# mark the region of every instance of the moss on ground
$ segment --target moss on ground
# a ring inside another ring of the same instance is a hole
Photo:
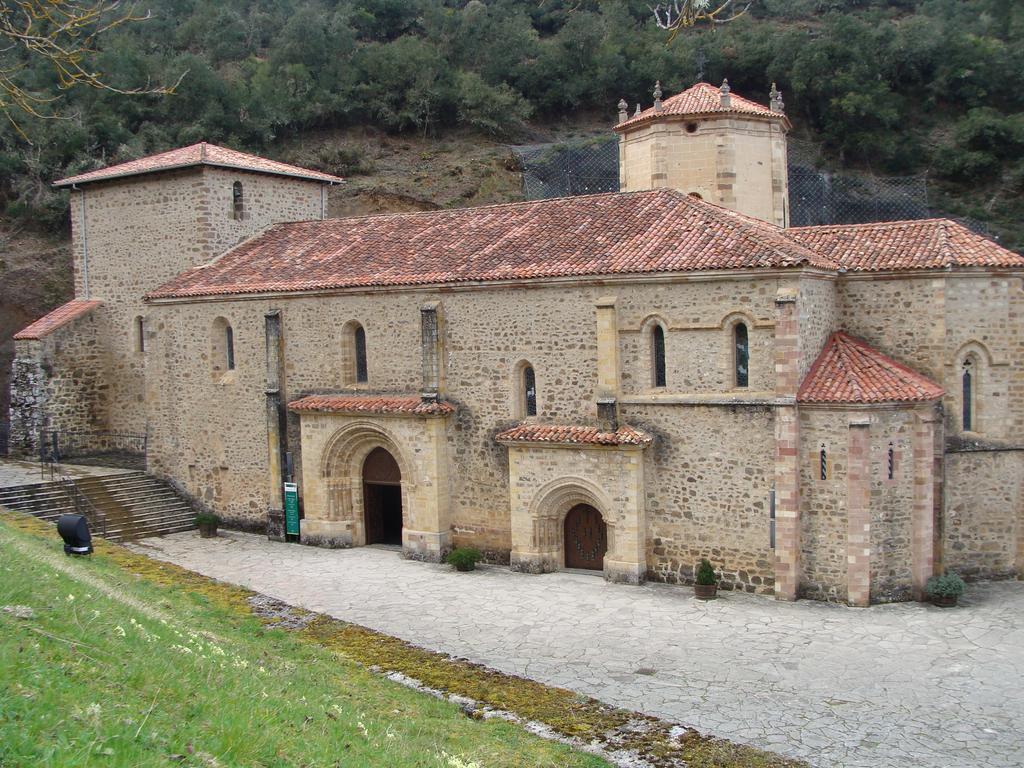
[[[308,642],[382,672],[398,672],[430,688],[472,699],[485,706],[510,712],[523,720],[542,723],[562,736],[603,745],[610,750],[633,750],[656,765],[698,768],[797,768],[806,764],[757,749],[674,727],[668,722],[603,704],[595,699],[426,650],[406,642],[360,626],[317,614],[293,633]],[[191,591],[247,622],[257,614],[251,601],[256,592],[210,579],[180,567],[152,559],[107,542],[96,541],[96,554],[126,571],[158,586]],[[22,515],[0,513],[0,520],[24,531],[52,539],[56,535],[53,527]],[[272,625],[279,623],[274,617],[262,617],[260,621]],[[295,616],[307,613],[294,608]]]

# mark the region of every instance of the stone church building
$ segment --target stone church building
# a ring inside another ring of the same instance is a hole
[[[146,432],[148,471],[169,481],[232,524],[283,536],[283,481],[299,484],[302,542],[335,547],[395,543],[411,558],[436,559],[453,546],[476,545],[493,561],[533,573],[584,567],[619,582],[690,582],[700,557],[710,558],[728,589],[862,604],[918,598],[928,576],[948,568],[974,578],[1013,578],[1024,568],[1024,259],[946,219],[789,228],[785,116],[778,92],[766,107],[704,82],[631,115],[619,104],[621,192],[465,209],[326,219],[326,191],[342,179],[203,143],[65,179],[55,185],[70,190],[76,298],[17,334],[11,409],[13,443],[29,453],[53,430]]]

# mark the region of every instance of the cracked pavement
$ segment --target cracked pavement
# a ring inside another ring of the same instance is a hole
[[[863,609],[806,601],[786,603],[729,591],[713,602],[696,601],[690,588],[656,584],[638,587],[605,583],[601,578],[573,572],[538,575],[518,574],[499,566],[485,566],[472,573],[458,573],[448,566],[404,560],[396,551],[373,547],[331,550],[271,542],[258,535],[222,531],[217,539],[201,539],[195,531],[135,542],[134,550],[296,605],[392,635],[422,646],[697,728],[702,732],[807,760],[812,765],[856,768],[982,766],[998,768],[1024,765],[1024,582],[972,584],[956,610],[906,602]]]

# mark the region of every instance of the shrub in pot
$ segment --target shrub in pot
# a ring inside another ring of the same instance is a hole
[[[460,547],[451,551],[446,558],[446,562],[454,566],[459,571],[465,572],[474,570],[476,563],[482,559],[482,555],[479,550],[469,547]]]
[[[219,517],[214,514],[206,512],[201,512],[196,515],[195,520],[202,538],[212,538],[217,536],[219,521]]]
[[[965,582],[955,573],[947,573],[940,576],[933,576],[926,583],[925,591],[934,605],[942,607],[952,607],[956,605],[959,598],[965,590]]]
[[[710,562],[704,557],[697,568],[695,578],[695,596],[699,599],[705,600],[714,599],[717,595],[718,579],[714,569]]]

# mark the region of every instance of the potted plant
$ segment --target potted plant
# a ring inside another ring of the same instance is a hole
[[[717,598],[718,579],[713,567],[708,560],[704,557],[697,568],[695,578],[695,597],[702,600],[708,600]]]
[[[201,538],[212,538],[216,537],[218,532],[219,516],[209,512],[201,512],[196,515],[195,520],[199,530]]]
[[[942,575],[929,578],[924,589],[934,605],[941,607],[956,607],[959,597],[964,593],[965,583],[956,573],[947,573]]]
[[[476,563],[482,559],[482,555],[479,550],[469,547],[458,547],[451,551],[446,558],[446,562],[454,566],[458,572],[466,572],[474,570]]]

